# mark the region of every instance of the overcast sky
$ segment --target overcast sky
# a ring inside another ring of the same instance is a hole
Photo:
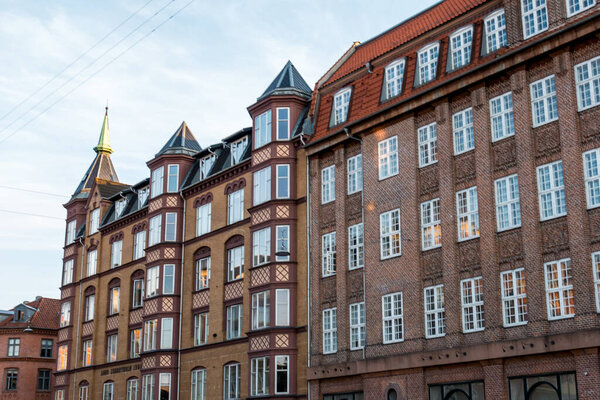
[[[313,1],[194,1],[182,9],[191,0],[111,0],[95,1],[67,0],[45,1],[2,0],[0,15],[0,309],[9,309],[24,300],[33,300],[36,295],[59,297],[65,210],[62,206],[73,192],[95,155],[92,149],[97,143],[105,106],[108,99],[113,162],[121,182],[136,183],[149,175],[145,162],[152,158],[184,119],[202,146],[211,144],[251,123],[246,107],[253,103],[290,59],[311,87],[354,41],[365,41],[434,3],[434,1]],[[143,9],[41,90],[35,92],[144,5]],[[159,28],[135,46],[124,51],[161,24]],[[5,211],[38,214],[46,217],[24,216]],[[34,93],[31,97],[7,116],[5,115]],[[123,51],[123,55],[103,68]],[[50,194],[31,193],[23,190],[43,192]]]

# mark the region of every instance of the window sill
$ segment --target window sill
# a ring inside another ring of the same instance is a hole
[[[505,139],[513,137],[515,135],[514,131],[513,133],[506,135],[503,136],[499,138],[494,138],[492,137],[491,141],[492,143],[496,143]]]
[[[400,254],[389,255],[391,256],[382,257],[380,254],[380,261],[382,261],[389,260],[394,258],[401,257],[402,255],[402,253],[398,253]]]
[[[400,173],[398,172],[391,174],[387,176],[381,177],[383,176],[378,176],[378,178],[379,182],[380,182],[387,179],[391,178],[398,175]]]
[[[477,239],[481,236],[478,235],[477,236],[467,237],[469,238],[458,239],[458,243],[462,243],[467,242],[471,240]]]

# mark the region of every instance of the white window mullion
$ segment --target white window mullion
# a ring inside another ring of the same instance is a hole
[[[526,285],[525,282],[525,273],[523,268],[507,271],[501,273],[501,286],[504,326],[506,327],[522,325],[527,323],[526,317],[527,313]]]

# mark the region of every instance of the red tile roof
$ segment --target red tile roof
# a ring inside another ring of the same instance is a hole
[[[59,330],[60,311],[60,300],[42,297],[24,305],[38,310],[34,314],[29,321],[23,322],[12,322],[13,318],[12,316],[0,322],[0,329],[23,329],[29,326],[35,329],[46,329]]]

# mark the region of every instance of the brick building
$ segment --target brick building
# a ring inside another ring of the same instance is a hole
[[[8,312],[4,311],[0,312],[0,373],[2,377],[0,391],[0,400],[50,400],[54,384],[53,374],[56,364],[56,340],[59,324],[59,300],[41,297],[37,297],[34,301],[21,303]]]
[[[307,147],[309,170],[309,204],[310,338],[308,378],[311,399],[423,399],[438,400],[473,399],[600,399],[600,300],[600,174],[597,161],[600,156],[600,13],[595,0],[445,0],[366,42],[354,44],[316,84],[310,112],[315,131]]]
[[[66,207],[67,211],[61,313],[55,399],[147,400],[269,398],[306,398],[306,363],[308,343],[306,303],[306,165],[301,136],[310,105],[311,89],[289,61],[273,82],[248,110],[254,125],[228,136],[220,143],[202,148],[184,122],[148,164],[148,178],[134,185],[120,184],[110,158],[108,115],[105,116],[95,159]]]

